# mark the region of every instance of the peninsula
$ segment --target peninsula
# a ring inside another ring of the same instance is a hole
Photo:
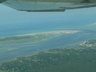
[[[53,38],[52,37],[47,35],[56,35],[69,34],[76,33],[80,31],[72,30],[63,30],[61,31],[54,31],[48,32],[36,33],[32,33],[23,35],[19,35],[6,37],[1,37],[0,39],[0,43],[1,45],[12,44],[18,44],[31,42],[38,41],[45,39]]]

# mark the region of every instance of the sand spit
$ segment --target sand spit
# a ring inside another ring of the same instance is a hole
[[[60,31],[55,31],[47,32],[37,33],[33,33],[22,35],[16,35],[19,36],[26,36],[37,35],[44,34],[42,35],[47,35],[51,34],[55,35],[62,34],[70,34],[79,32],[80,31],[72,30],[64,30]]]

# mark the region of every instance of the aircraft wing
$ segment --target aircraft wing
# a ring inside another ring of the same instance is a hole
[[[20,11],[35,12],[62,12],[68,9],[74,9],[83,8],[92,7],[96,7],[96,0],[0,0],[0,4],[1,3],[5,5]]]

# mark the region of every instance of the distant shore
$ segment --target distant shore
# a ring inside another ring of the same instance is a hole
[[[36,35],[40,35],[41,34],[46,35],[51,34],[55,35],[60,34],[67,34],[76,33],[80,31],[72,30],[63,30],[61,31],[55,31],[45,32],[37,33],[33,33],[21,35],[16,35],[19,36],[25,36]]]

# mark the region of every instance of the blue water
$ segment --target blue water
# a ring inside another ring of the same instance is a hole
[[[0,25],[0,37],[9,36],[19,35],[33,33],[44,32],[60,30],[73,29],[73,30],[76,29],[82,29],[82,26],[83,28],[85,24],[85,26],[90,23],[91,24],[88,20],[89,23],[86,22],[88,21],[84,22],[86,21],[79,22],[79,20],[75,21],[77,20],[70,19],[72,20],[70,21],[67,20],[67,22],[65,18],[63,22],[62,20],[56,21],[50,21],[46,22],[46,21],[38,23],[40,22],[38,21],[39,22],[35,22],[31,23],[33,22],[29,23],[22,23],[14,24],[16,23],[12,24]]]
[[[17,57],[28,55],[39,52],[45,50],[55,48],[62,47],[66,47],[75,46],[83,42],[83,41],[96,38],[96,31],[94,30],[81,30],[83,31],[73,34],[69,34],[59,35],[52,38],[43,40],[42,41],[27,43],[23,44],[11,45],[2,45],[0,46],[0,50],[5,49],[12,49],[7,51],[1,52],[0,53],[0,62],[6,61],[14,58]]]
[[[0,52],[0,62],[6,61],[14,58],[17,57],[23,56],[38,52],[45,50],[54,48],[63,47],[74,46],[79,44],[86,40],[92,39],[96,38],[96,31],[94,30],[88,30],[75,29],[77,25],[78,27],[79,22],[78,24],[74,24],[74,26],[71,25],[71,23],[67,24],[66,25],[66,20],[65,23],[56,22],[54,23],[51,22],[49,23],[46,22],[41,24],[33,23],[35,24],[30,23],[26,24],[9,24],[0,26],[0,37],[10,36],[19,35],[33,33],[45,32],[52,31],[67,30],[77,30],[81,31],[81,32],[73,34],[69,34],[61,35],[56,36],[50,39],[48,39],[36,42],[28,43],[24,44],[10,45],[0,45],[0,50],[5,50],[3,49],[7,50],[6,49],[9,51]],[[83,26],[83,23],[82,24]]]

